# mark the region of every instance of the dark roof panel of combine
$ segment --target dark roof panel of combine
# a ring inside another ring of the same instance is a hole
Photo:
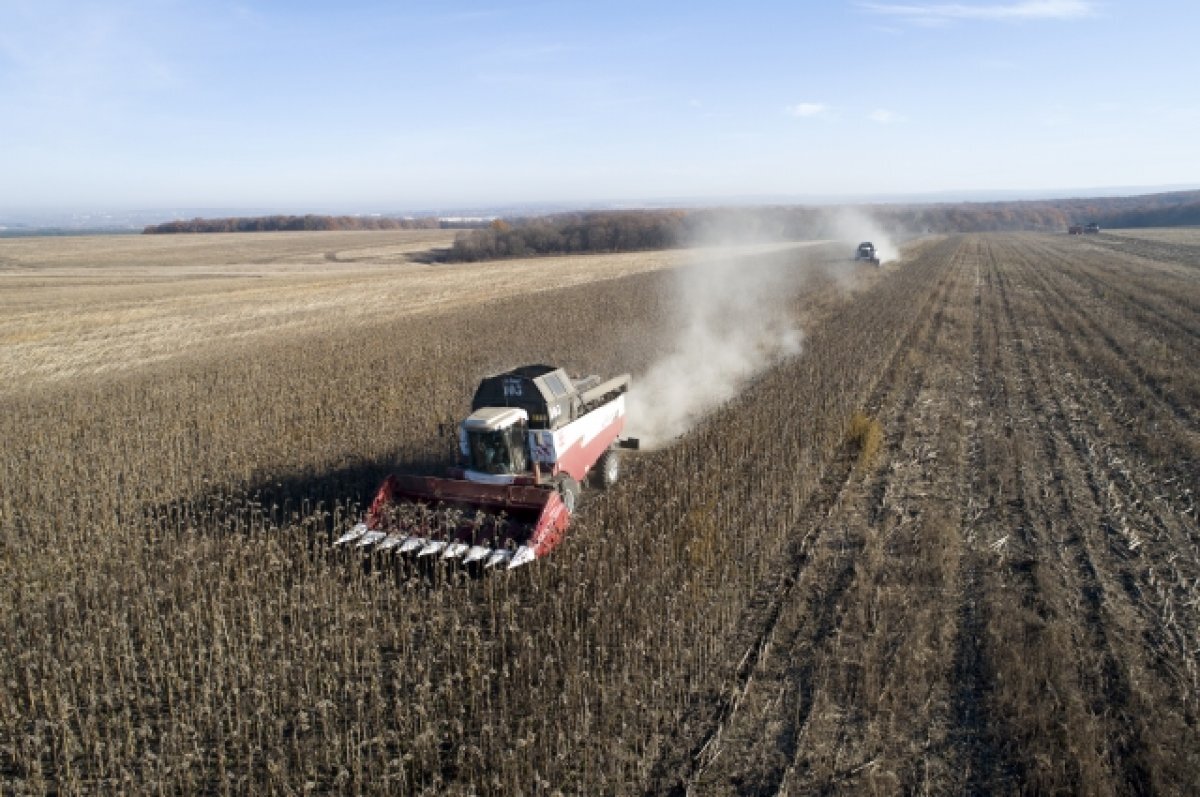
[[[481,382],[472,400],[472,411],[485,407],[519,407],[526,410],[529,415],[531,428],[556,428],[572,420],[571,398],[576,393],[574,383],[563,369],[544,365],[528,365],[486,377]]]

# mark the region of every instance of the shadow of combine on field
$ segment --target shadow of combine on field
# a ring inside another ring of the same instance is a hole
[[[332,542],[350,526],[360,521],[380,486],[389,474],[430,475],[444,472],[450,460],[434,458],[406,459],[386,455],[326,471],[280,474],[240,489],[218,488],[197,495],[177,498],[144,508],[142,513],[149,528],[162,537],[187,534],[252,537],[283,532],[305,534],[307,549],[314,555],[354,556],[369,570],[381,562],[401,557],[372,556],[348,546],[344,549],[334,549]]]

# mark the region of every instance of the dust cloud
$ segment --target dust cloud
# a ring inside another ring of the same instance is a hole
[[[855,246],[860,242],[869,241],[874,244],[878,258],[884,263],[898,259],[900,254],[898,245],[893,235],[868,214],[854,207],[842,207],[831,212],[830,223],[834,236]]]
[[[635,379],[628,395],[629,434],[640,439],[642,447],[650,449],[666,446],[707,414],[739,393],[750,379],[772,365],[801,351],[803,335],[795,320],[791,304],[798,278],[793,258],[778,252],[771,254],[767,242],[738,240],[710,232],[693,250],[688,264],[675,271],[673,296],[677,323],[661,358]]]
[[[689,262],[675,272],[672,296],[673,332],[664,343],[663,353],[643,374],[636,374],[628,398],[628,434],[640,439],[643,449],[663,448],[688,431],[695,423],[743,390],[749,381],[770,367],[802,352],[803,334],[796,317],[796,298],[803,283],[819,274],[846,290],[852,290],[864,265],[854,262],[854,249],[861,241],[872,241],[882,264],[900,258],[896,237],[865,211],[851,207],[829,208],[815,229],[823,240],[807,244],[828,244],[824,258],[804,256],[796,250],[805,243],[789,244],[758,229],[748,236],[745,225],[735,230],[710,229],[693,242]],[[840,242],[846,242],[844,254],[829,254],[834,248],[840,252]]]

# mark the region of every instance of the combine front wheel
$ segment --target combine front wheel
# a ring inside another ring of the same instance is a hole
[[[569,513],[574,514],[577,505],[580,492],[580,487],[578,483],[575,479],[568,475],[563,474],[555,480],[555,487]]]
[[[614,485],[619,479],[621,466],[619,450],[610,447],[600,458],[593,473],[593,484],[602,489],[606,489]]]

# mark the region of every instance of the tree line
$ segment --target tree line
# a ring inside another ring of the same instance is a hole
[[[1004,231],[1064,231],[1071,225],[1094,221],[1104,227],[1134,227],[1200,224],[1200,190],[1123,197],[1073,198],[1049,200],[918,204],[879,204],[846,208],[815,206],[789,206],[577,212],[479,222],[475,220],[375,216],[287,215],[180,220],[145,227],[146,234],[230,232],[464,228],[450,247],[435,255],[442,262],[467,262],[504,258],[591,252],[600,253],[652,250],[702,244],[707,240],[817,239],[838,238],[845,234],[844,211],[853,210],[896,235]]]
[[[508,257],[585,252],[595,253],[663,249],[679,246],[684,239],[685,222],[690,215],[682,211],[630,211],[626,212],[605,212],[571,213],[509,221],[497,219],[486,228],[460,232],[451,247],[443,253],[442,259],[451,262],[465,262]]]
[[[588,212],[494,221],[488,227],[461,232],[439,260],[459,262],[538,255],[649,250],[703,244],[706,240],[835,239],[845,235],[845,211],[853,210],[896,235],[1006,231],[1065,231],[1069,225],[1094,221],[1104,227],[1168,226],[1200,223],[1200,190],[1126,197],[1075,198],[1049,200],[871,205],[851,207],[796,206]]]
[[[305,215],[275,215],[254,217],[196,218],[189,220],[178,220],[144,227],[143,234],[207,233],[282,231],[373,230],[420,229],[436,229],[443,226],[453,226],[434,217],[412,218],[401,218],[381,216],[340,216],[309,214]]]

